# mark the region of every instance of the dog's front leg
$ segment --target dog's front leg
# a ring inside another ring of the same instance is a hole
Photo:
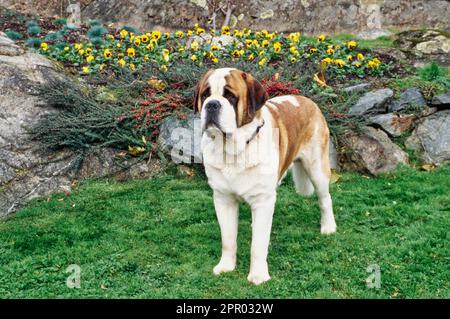
[[[276,197],[276,193],[259,201],[256,203],[252,204],[252,233],[251,256],[250,272],[247,278],[253,284],[258,285],[269,280],[270,278],[268,267],[267,259],[274,209]]]
[[[214,202],[216,213],[220,227],[222,244],[222,253],[220,261],[213,269],[214,274],[219,275],[220,273],[232,271],[235,269],[236,263],[237,239],[238,223],[238,204],[236,200],[232,195],[228,195],[215,191],[214,192]]]

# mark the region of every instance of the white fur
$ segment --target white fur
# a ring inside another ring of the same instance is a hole
[[[272,98],[267,102],[274,102],[280,104],[287,102],[288,102],[294,106],[299,107],[300,105],[298,99],[293,96],[289,95],[284,95],[286,96],[280,96]]]
[[[248,279],[251,283],[258,285],[270,279],[267,261],[267,257],[278,182],[279,153],[278,148],[278,132],[272,128],[272,115],[264,105],[261,113],[264,125],[257,136],[249,144],[245,144],[255,131],[257,126],[261,124],[257,119],[246,125],[239,128],[230,124],[227,118],[232,113],[224,113],[220,121],[231,135],[227,139],[216,129],[209,129],[204,132],[201,144],[205,169],[209,184],[213,190],[215,209],[221,231],[222,245],[222,255],[220,261],[213,269],[214,275],[234,270],[236,265],[236,261],[238,217],[238,202],[242,200],[250,205],[252,212],[252,230],[251,261]],[[322,172],[320,160],[320,148],[317,142],[318,132],[314,132],[315,136],[309,144],[305,146],[299,154],[294,165],[294,176],[297,190],[303,194],[308,195],[312,194],[312,185],[314,185],[319,198],[319,202],[322,213],[321,224],[321,233],[328,234],[334,232],[336,227],[332,210],[331,198],[328,191],[328,179]],[[211,92],[215,99],[219,99],[218,95],[222,93],[225,82],[222,78],[231,69],[221,70],[213,72],[210,78]],[[290,98],[286,97],[280,100],[292,102]],[[235,116],[233,112],[233,120],[235,123]]]

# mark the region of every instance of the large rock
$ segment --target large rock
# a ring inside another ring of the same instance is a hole
[[[411,135],[405,142],[406,147],[418,151],[421,155],[422,162],[428,163],[441,164],[450,162],[450,110],[445,110],[433,114],[427,117],[423,118]]]
[[[351,133],[341,139],[344,147],[344,152],[341,161],[343,167],[347,169],[354,170],[365,173],[369,173],[375,175],[392,171],[396,169],[399,164],[408,164],[409,160],[408,155],[389,139],[388,135],[380,129],[370,127],[366,127],[361,134]]]
[[[114,159],[118,152],[106,149],[99,150],[97,154],[93,154],[84,161],[79,171],[75,170],[78,159],[73,153],[65,150],[54,152],[47,151],[36,141],[31,140],[28,132],[44,114],[57,111],[46,105],[33,94],[35,87],[56,79],[70,81],[67,77],[57,72],[52,63],[41,55],[24,51],[0,35],[0,43],[2,47],[0,57],[0,218],[16,211],[32,198],[60,191],[70,191],[74,179],[78,179],[116,174],[125,174],[128,179],[153,174],[153,169],[143,167],[142,162],[128,160],[130,169],[124,170]]]
[[[202,163],[201,144],[201,136],[202,138],[200,118],[198,114],[190,113],[186,120],[181,120],[175,117],[166,118],[160,126],[160,134],[158,140],[158,144],[162,150],[168,154],[175,163]]]
[[[410,88],[403,92],[402,92],[399,99],[394,101],[388,105],[388,112],[397,112],[401,110],[413,109],[418,110],[423,110],[426,106],[426,102],[419,88]]]
[[[359,99],[355,105],[351,107],[348,113],[351,115],[361,115],[369,113],[379,113],[385,111],[385,105],[388,100],[393,96],[394,92],[391,89],[387,88],[386,89],[382,89],[366,93]]]
[[[325,1],[315,0],[275,0],[271,1],[251,0],[234,0],[235,8],[232,12],[230,25],[236,24],[237,28],[249,27],[256,30],[261,29],[269,29],[282,32],[299,31],[310,34],[329,33],[353,33],[365,31],[368,36],[375,37],[383,34],[379,30],[385,30],[392,27],[401,28],[423,27],[446,28],[450,19],[450,2],[445,0],[391,0],[387,1],[377,0],[329,0]],[[81,17],[86,20],[97,19],[107,23],[115,23],[118,27],[125,24],[148,30],[157,27],[164,27],[172,29],[189,28],[198,22],[207,21],[211,16],[214,8],[208,7],[209,3],[218,3],[225,5],[227,1],[185,0],[113,0],[103,1],[79,0],[72,2],[80,3],[81,9]],[[2,0],[0,3],[15,8],[33,13],[45,13],[49,15],[57,15],[67,8],[69,1],[15,0]],[[219,10],[217,16],[217,24],[219,29],[223,22],[225,15]]]
[[[411,128],[414,121],[415,117],[414,115],[403,115],[392,113],[386,114],[380,114],[369,118],[369,124],[374,124],[380,127],[391,136],[398,137]]]
[[[445,108],[450,106],[450,92],[447,92],[447,93],[433,97],[432,102],[431,104],[436,107],[441,108]]]

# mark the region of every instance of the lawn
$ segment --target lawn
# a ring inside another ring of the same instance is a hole
[[[13,217],[0,222],[0,298],[129,298],[404,298],[450,298],[449,278],[450,170],[448,166],[428,172],[403,167],[395,173],[375,178],[347,172],[331,187],[339,232],[331,236],[320,236],[319,231],[319,208],[315,198],[306,199],[296,195],[290,177],[280,187],[276,209],[269,258],[272,280],[260,286],[252,286],[246,280],[249,265],[250,213],[247,206],[241,205],[239,234],[238,266],[235,272],[216,277],[211,273],[220,256],[220,234],[213,207],[211,192],[201,171],[191,178],[174,173],[149,180],[122,183],[106,180],[84,182],[69,196],[61,194],[33,201]],[[81,266],[81,289],[70,289],[66,286],[67,268],[71,263]],[[374,264],[381,268],[381,285],[380,289],[367,287],[366,278],[370,276],[367,267]]]

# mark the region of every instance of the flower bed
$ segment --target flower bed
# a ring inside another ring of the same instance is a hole
[[[285,35],[265,30],[255,31],[249,29],[237,30],[232,30],[228,27],[224,27],[221,32],[207,31],[198,25],[190,30],[163,33],[157,30],[140,34],[128,31],[124,29],[116,33],[107,33],[106,29],[88,32],[97,32],[95,40],[64,45],[66,44],[56,41],[45,41],[40,44],[39,50],[43,54],[77,68],[81,73],[88,74],[109,71],[117,72],[123,69],[134,71],[139,70],[147,64],[154,64],[164,71],[168,70],[173,63],[181,61],[200,66],[206,63],[212,65],[226,61],[233,64],[239,61],[249,61],[257,64],[262,68],[268,65],[305,64],[313,64],[320,70],[327,72],[329,76],[338,77],[353,75],[360,77],[382,75],[389,65],[367,51],[359,50],[357,41],[342,42],[333,40],[323,35],[314,38],[303,36],[298,32]],[[94,28],[103,28],[98,26]]]

